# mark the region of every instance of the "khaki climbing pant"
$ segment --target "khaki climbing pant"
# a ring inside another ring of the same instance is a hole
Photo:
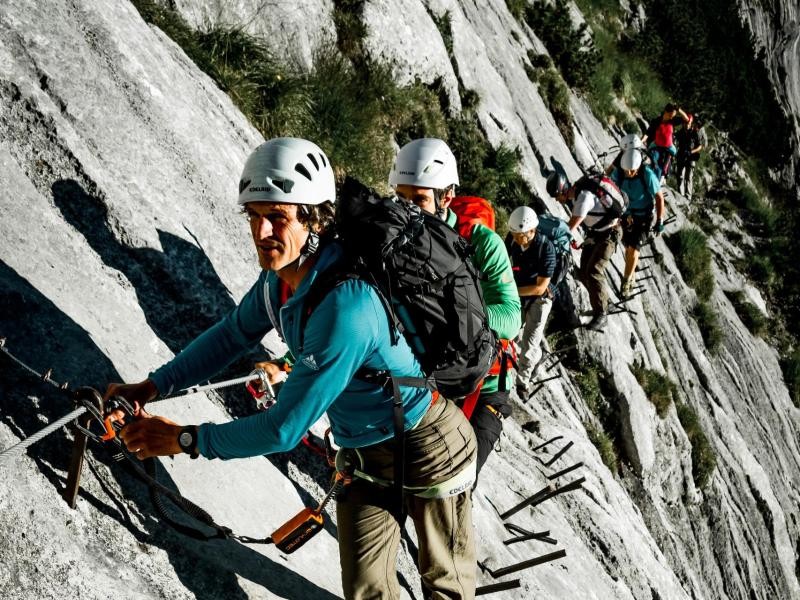
[[[592,309],[595,315],[605,313],[607,309],[609,295],[605,275],[605,270],[608,263],[615,251],[621,235],[621,229],[617,226],[606,231],[589,234],[584,242],[580,262],[580,266],[578,274],[580,280],[587,289]]]
[[[396,564],[402,526],[407,515],[413,522],[419,543],[418,560],[422,584],[429,599],[474,599],[476,577],[476,560],[474,548],[470,489],[441,499],[428,499],[406,493],[404,500],[405,515],[398,515],[399,502],[394,489],[356,478],[337,501],[337,522],[344,597],[349,600],[398,599],[400,595]],[[476,446],[472,427],[458,408],[450,401],[442,398],[431,407],[418,425],[405,433],[406,485],[410,487],[430,486],[450,479],[465,469],[474,468]],[[394,439],[359,450],[364,472],[380,479],[391,480],[393,475]]]

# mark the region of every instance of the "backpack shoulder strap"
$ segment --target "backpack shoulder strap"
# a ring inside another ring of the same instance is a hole
[[[306,326],[311,315],[330,292],[341,284],[350,280],[360,278],[354,270],[333,268],[322,273],[317,278],[312,284],[305,297],[303,310],[301,314],[300,333],[300,352],[304,344],[304,335]]]
[[[639,177],[644,193],[650,201],[653,204],[655,195],[650,192],[647,174],[648,166],[643,164],[639,170]]]

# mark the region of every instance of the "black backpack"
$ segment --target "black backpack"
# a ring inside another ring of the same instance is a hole
[[[436,216],[424,212],[414,205],[394,198],[383,198],[349,177],[340,190],[335,229],[347,256],[344,267],[329,270],[313,284],[306,301],[306,319],[332,288],[348,279],[359,278],[371,284],[377,289],[392,325],[403,334],[426,374],[439,392],[452,400],[471,393],[485,377],[496,357],[496,339],[488,324],[478,271],[472,263],[470,246],[457,232]]]

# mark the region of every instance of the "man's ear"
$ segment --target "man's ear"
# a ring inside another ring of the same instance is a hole
[[[447,209],[455,196],[455,189],[452,185],[446,192],[440,200],[440,206],[442,210]]]

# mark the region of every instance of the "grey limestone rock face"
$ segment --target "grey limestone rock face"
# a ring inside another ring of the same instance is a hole
[[[333,2],[328,0],[174,0],[173,4],[189,23],[198,29],[205,30],[215,26],[242,27],[249,33],[260,37],[278,60],[304,70],[310,70],[313,66],[315,54],[322,49],[330,47],[336,42],[336,32],[332,17]]]
[[[236,185],[246,154],[262,140],[231,103],[162,32],[146,25],[128,2],[82,1],[5,5],[0,13],[0,328],[10,348],[38,369],[54,367],[54,377],[99,386],[111,380],[137,381],[175,353],[234,304],[249,288],[258,273],[245,221],[236,213]],[[800,598],[797,576],[800,530],[800,411],[791,404],[774,348],[748,332],[723,292],[747,285],[734,266],[743,251],[726,240],[723,229],[711,241],[717,287],[711,298],[725,337],[719,355],[709,354],[691,312],[697,296],[684,282],[667,244],[655,241],[645,293],[629,304],[631,312],[611,316],[605,333],[576,331],[579,360],[526,403],[515,397],[515,413],[473,496],[478,559],[493,570],[565,547],[567,558],[518,573],[522,586],[503,595],[509,598],[787,598]],[[66,469],[69,436],[60,432],[38,445],[4,474],[0,488],[0,594],[5,598],[60,597],[105,598],[110,587],[122,598],[333,598],[341,596],[335,524],[288,558],[274,549],[223,541],[201,544],[176,535],[155,518],[144,488],[99,449],[92,453],[77,511],[70,511],[58,496]],[[398,81],[441,79],[456,108],[459,85],[479,94],[478,116],[492,143],[520,148],[524,177],[543,198],[546,174],[558,164],[573,178],[615,142],[580,98],[572,97],[574,148],[569,148],[524,68],[528,50],[546,52],[530,30],[514,21],[503,2],[402,1],[365,4],[368,53],[393,62]],[[218,521],[249,535],[265,535],[323,494],[327,476],[318,459],[301,448],[282,457],[227,461],[162,460],[162,479],[208,510]],[[67,402],[2,362],[0,377],[0,448],[4,448],[68,411]],[[667,373],[678,385],[677,400],[695,411],[717,455],[717,468],[707,488],[697,490],[692,477],[692,447],[673,406],[660,418],[630,370],[632,363]],[[614,476],[589,440],[585,423],[596,422],[574,378],[591,356],[609,373],[620,421],[621,471]],[[510,536],[497,515],[548,484],[548,476],[579,461],[585,466],[556,480],[560,484],[586,477],[583,488],[521,511],[509,521],[535,531],[549,530],[557,545],[534,541],[503,545]],[[247,26],[305,37],[330,30],[331,5],[320,0],[263,11]],[[240,391],[165,403],[158,411],[179,422],[223,421],[247,413]],[[232,10],[224,18],[252,17],[256,4],[178,4],[199,26],[221,6]],[[400,561],[405,597],[422,597],[412,559],[403,551]],[[688,201],[668,189],[668,210],[678,218],[668,234],[687,224]],[[569,287],[580,311],[589,307],[584,289],[573,281]],[[449,13],[452,55],[435,22]],[[618,287],[623,258],[619,249],[608,274]],[[570,441],[571,449],[549,467],[542,465]],[[563,439],[535,453],[534,448],[557,434]],[[272,337],[264,346],[277,353],[281,345]],[[543,200],[553,213],[564,214],[550,199]],[[479,584],[495,583],[481,570]]]
[[[758,45],[764,49],[769,74],[777,95],[786,112],[794,117],[794,144],[795,154],[793,164],[794,173],[789,174],[790,179],[796,176],[800,163],[800,5],[792,0],[770,0],[763,2],[740,0],[738,4],[743,18],[752,32]]]

